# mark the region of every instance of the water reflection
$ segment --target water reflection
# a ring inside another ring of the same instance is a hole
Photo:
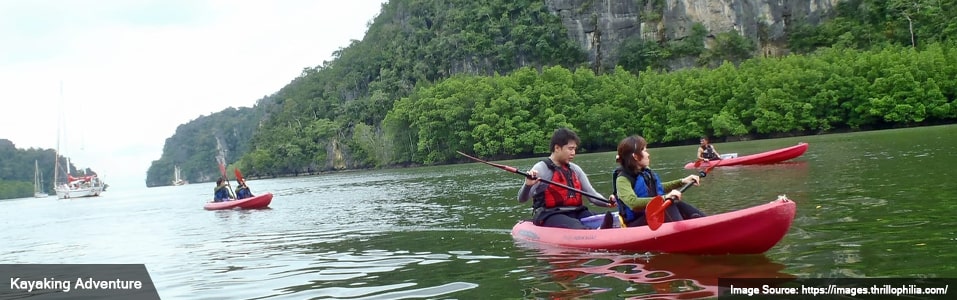
[[[764,278],[793,279],[797,276],[783,272],[785,265],[771,261],[766,255],[734,255],[704,256],[673,254],[635,254],[612,252],[591,252],[575,249],[559,248],[521,242],[515,242],[531,256],[548,264],[534,264],[528,267],[531,275],[522,279],[534,287],[526,289],[526,295],[538,298],[564,299],[595,296],[614,291],[613,297],[628,299],[694,299],[719,296],[719,278]]]

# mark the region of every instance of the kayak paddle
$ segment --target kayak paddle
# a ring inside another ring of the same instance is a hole
[[[673,202],[675,197],[669,197],[666,199],[659,195],[652,199],[650,203],[646,207],[646,220],[650,229],[653,231],[658,229],[664,222],[665,215],[665,211]],[[699,172],[699,177],[704,178],[714,168],[720,164],[720,160],[719,162],[707,168],[706,170]],[[695,183],[695,181],[687,183],[678,190],[683,193]]]
[[[227,186],[230,195],[234,200],[236,197],[232,189],[226,174],[225,161],[225,159],[221,156],[217,156],[217,159],[221,173],[222,176]]]
[[[509,172],[525,176],[526,178],[533,179],[539,179],[540,181],[555,185],[581,194],[590,198],[602,201],[606,203],[610,203],[609,201],[597,195],[594,195],[573,187],[566,185],[554,182],[547,179],[543,178],[534,177],[527,173],[519,170],[517,168],[509,166],[493,163],[471,156],[459,151],[455,151],[459,154],[481,163],[487,164],[501,169]]]
[[[242,184],[242,185],[246,185],[243,177],[239,169],[238,168],[234,168],[234,174],[236,177],[238,182]]]

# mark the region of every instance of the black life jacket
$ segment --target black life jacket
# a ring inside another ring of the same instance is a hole
[[[709,145],[704,145],[700,146],[703,150],[702,157],[706,159],[712,160],[716,160],[721,158],[716,154],[712,145],[708,144]]]

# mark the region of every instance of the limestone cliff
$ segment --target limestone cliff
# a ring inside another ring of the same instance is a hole
[[[561,17],[570,37],[587,51],[590,61],[598,65],[613,65],[617,60],[619,46],[625,40],[638,36],[646,40],[666,41],[683,39],[689,35],[693,24],[700,23],[708,30],[708,39],[713,38],[716,34],[733,30],[755,42],[757,51],[754,56],[779,56],[787,53],[787,27],[793,20],[803,20],[817,25],[840,0],[546,0],[546,4],[551,11]],[[704,40],[705,47],[710,41]]]

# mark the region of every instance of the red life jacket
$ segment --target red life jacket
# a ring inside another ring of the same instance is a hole
[[[535,207],[553,208],[558,207],[574,207],[583,205],[581,194],[558,186],[545,183],[541,183],[548,185],[544,192],[533,195]],[[543,161],[552,172],[552,176],[551,181],[573,187],[580,190],[582,188],[581,183],[573,171],[568,167],[560,167],[554,164],[551,160],[546,158]]]

